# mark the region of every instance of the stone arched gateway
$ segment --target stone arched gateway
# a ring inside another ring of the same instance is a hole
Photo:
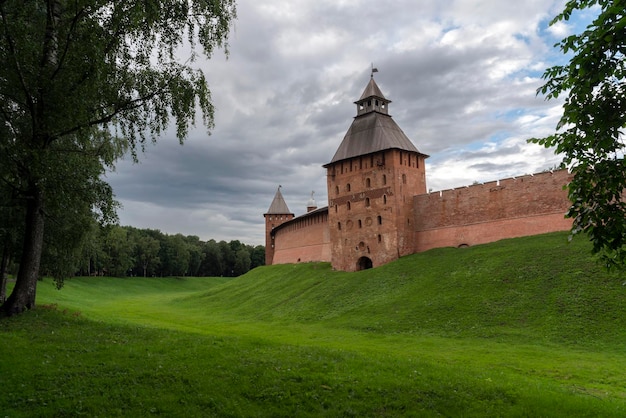
[[[367,257],[363,256],[364,257],[359,258],[357,262],[357,267],[356,269],[357,271],[369,269],[373,267],[373,264],[371,259]]]

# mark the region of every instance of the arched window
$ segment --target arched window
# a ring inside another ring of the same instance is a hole
[[[382,225],[382,216],[379,215],[377,218],[378,224],[381,225]]]
[[[346,204],[347,210],[351,210],[351,203],[348,201]]]
[[[368,207],[370,206],[370,200],[371,199],[367,198],[365,200],[365,206]]]
[[[349,182],[346,186],[346,191],[350,192],[351,190],[351,186]]]
[[[378,243],[381,243],[382,241],[382,236],[379,234],[378,233],[377,240],[378,238]]]
[[[341,231],[341,222],[338,222],[337,226],[339,231],[340,229]]]
[[[386,185],[387,181],[385,173],[384,175],[383,173],[382,180],[383,185]]]
[[[335,191],[336,195],[340,194],[339,193],[339,186],[336,186]]]
[[[366,187],[369,188],[371,187],[371,182],[370,178],[366,178]]]
[[[362,228],[362,222],[359,218],[358,223],[358,227],[361,228]]]
[[[338,210],[338,205],[335,205],[335,211],[337,214]]]
[[[385,195],[383,195],[383,202],[386,206],[387,202],[387,196]]]

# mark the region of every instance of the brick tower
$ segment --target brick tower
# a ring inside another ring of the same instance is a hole
[[[281,186],[279,185],[273,200],[268,210],[264,215],[265,221],[265,232],[266,236],[265,243],[265,264],[270,265],[272,264],[274,253],[274,245],[272,231],[273,228],[281,224],[294,218],[294,214],[290,212],[280,190]]]
[[[359,100],[355,102],[357,106],[357,114],[330,163],[326,164],[329,205],[328,214],[333,268],[345,271],[356,271],[381,265],[414,252],[413,196],[426,192],[424,163],[427,155],[420,153],[388,113],[390,100],[386,99],[375,82],[372,72],[369,82]]]

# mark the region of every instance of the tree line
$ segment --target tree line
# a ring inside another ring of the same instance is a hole
[[[117,225],[99,226],[95,225],[88,233],[79,248],[75,246],[71,256],[59,258],[58,249],[53,246],[44,249],[41,268],[42,274],[57,278],[58,284],[62,284],[58,270],[65,270],[65,275],[88,276],[105,276],[124,277],[129,276],[152,277],[175,276],[217,276],[234,277],[245,273],[251,269],[264,264],[265,248],[261,245],[254,246],[245,244],[237,240],[218,242],[214,240],[202,241],[196,236],[185,236],[181,234],[169,235],[153,229],[139,229],[134,227]],[[5,245],[2,249],[3,258],[2,269],[3,277],[16,272],[19,266],[14,260],[19,260],[18,246],[11,248]]]
[[[152,277],[173,276],[215,276],[234,277],[245,273],[251,269],[264,264],[265,252],[264,246],[247,245],[237,240],[218,242],[214,240],[202,241],[196,236],[185,236],[181,234],[170,235],[154,229],[139,229],[128,226],[109,226],[99,230],[100,237],[83,248],[78,275],[102,275],[119,277],[130,276]]]

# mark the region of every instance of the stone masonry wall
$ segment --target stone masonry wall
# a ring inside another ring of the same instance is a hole
[[[496,241],[500,239],[539,234],[570,229],[572,221],[563,217],[570,205],[564,186],[572,176],[565,169],[552,172],[548,172],[507,179],[455,189],[414,196],[415,223],[415,251],[419,252],[438,247],[472,245]]]
[[[279,227],[274,233],[274,245],[273,264],[280,264],[304,262],[321,261],[329,262],[331,259],[330,237],[328,225],[328,210],[321,209],[313,213],[307,214],[295,219],[287,225]]]

